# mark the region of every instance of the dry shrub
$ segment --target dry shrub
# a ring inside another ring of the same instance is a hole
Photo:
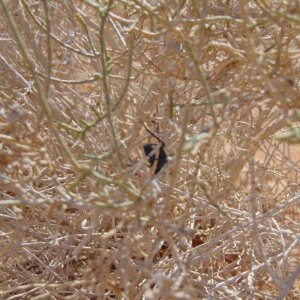
[[[297,119],[299,105],[300,9],[298,1],[202,1],[184,0],[160,1],[122,0],[94,1],[1,1],[1,33],[0,48],[1,94],[0,123],[1,245],[0,288],[3,299],[275,299],[299,299],[299,275],[299,147],[278,142],[273,136],[288,129]],[[147,143],[157,143],[144,128],[142,123],[163,140],[169,159],[164,169],[153,177],[154,170],[148,168],[142,146]]]

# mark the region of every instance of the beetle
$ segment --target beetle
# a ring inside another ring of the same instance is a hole
[[[166,163],[167,163],[168,159],[167,155],[164,149],[165,145],[165,143],[157,136],[153,133],[146,127],[144,123],[142,123],[147,132],[151,134],[159,143],[159,148],[158,153],[153,153],[154,149],[156,148],[157,144],[153,143],[148,143],[144,145],[143,146],[145,155],[146,155],[151,168],[154,164],[156,160],[157,162],[155,170],[155,175],[159,173]]]

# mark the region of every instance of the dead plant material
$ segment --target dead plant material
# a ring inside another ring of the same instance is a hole
[[[299,146],[299,119],[300,45],[299,2],[295,1],[193,1],[107,0],[61,1],[1,0],[0,73],[0,298],[8,299],[299,299],[299,237],[300,233]],[[155,152],[164,151],[163,168],[152,171],[148,168],[148,159],[154,165],[154,154],[144,154],[143,145],[149,144]],[[155,149],[143,122],[147,127],[161,148]],[[290,145],[284,141],[293,141],[296,145]]]

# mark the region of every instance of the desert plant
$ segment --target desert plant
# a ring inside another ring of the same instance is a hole
[[[43,1],[21,0],[1,0],[0,79],[0,196],[1,252],[0,295],[7,299],[298,299],[299,293],[299,147],[287,144],[284,134],[298,141],[297,114],[299,107],[299,18],[300,10],[298,1],[265,1],[123,0]],[[168,162],[159,165],[159,155],[164,149]]]

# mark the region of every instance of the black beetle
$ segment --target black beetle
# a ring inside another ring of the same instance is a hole
[[[157,153],[153,153],[151,156],[150,153],[154,150],[157,145],[158,144],[152,143],[150,143],[143,145],[145,155],[148,157],[148,161],[150,165],[151,168],[157,159],[157,162],[158,160],[155,171],[155,176],[160,171],[167,162],[168,160],[166,152],[164,150],[165,143],[157,136],[154,134],[143,124],[143,125],[147,131],[148,132],[155,138],[157,139],[160,145],[159,148],[158,152],[158,156],[157,158]]]

